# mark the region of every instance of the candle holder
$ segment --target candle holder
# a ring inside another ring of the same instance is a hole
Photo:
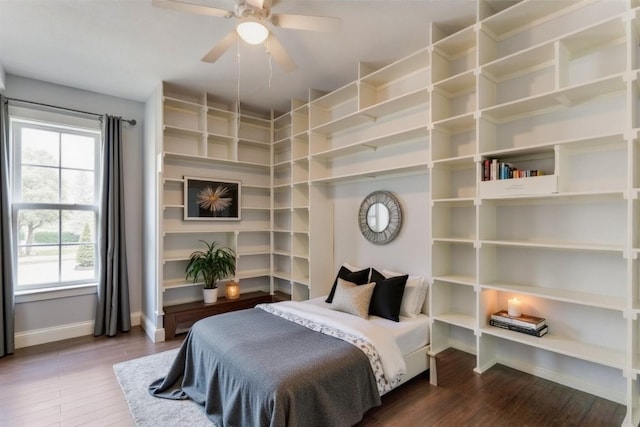
[[[229,281],[226,285],[225,293],[226,299],[230,300],[237,299],[239,298],[240,294],[239,283],[238,283],[234,281]]]

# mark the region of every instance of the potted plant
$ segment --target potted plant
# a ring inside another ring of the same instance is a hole
[[[201,277],[204,283],[203,292],[205,303],[212,303],[217,301],[217,282],[222,279],[235,275],[236,263],[236,255],[234,251],[227,247],[219,247],[217,242],[208,243],[202,240],[199,240],[206,245],[207,249],[203,251],[199,250],[192,253],[186,268],[186,276],[187,280],[192,278],[194,283]]]

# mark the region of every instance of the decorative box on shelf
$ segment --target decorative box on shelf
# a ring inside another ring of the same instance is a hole
[[[479,194],[480,198],[498,198],[514,196],[541,195],[558,193],[558,179],[557,175],[543,175],[530,177],[506,179],[483,181],[479,182]]]

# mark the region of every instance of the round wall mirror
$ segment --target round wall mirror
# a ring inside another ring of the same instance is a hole
[[[384,191],[375,191],[366,196],[360,206],[358,222],[361,232],[366,239],[375,244],[386,244],[393,240],[399,232],[402,222],[402,214],[399,202],[390,192]]]

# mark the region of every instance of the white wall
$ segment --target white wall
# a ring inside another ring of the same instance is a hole
[[[43,103],[95,113],[116,115],[128,119],[134,119],[139,123],[135,126],[123,125],[124,151],[124,173],[127,184],[125,188],[125,220],[127,231],[127,248],[130,290],[131,313],[141,312],[142,254],[142,201],[143,197],[142,155],[144,104],[139,102],[52,84],[8,74],[6,81],[6,90],[1,92],[8,97]],[[80,331],[93,330],[87,327],[94,319],[96,300],[95,294],[20,303],[16,304],[15,324],[17,336],[46,336],[48,331],[51,338],[82,334]],[[26,341],[17,339],[15,344]]]
[[[380,270],[385,269],[427,277],[430,270],[430,246],[429,179],[428,175],[416,175],[402,178],[378,180],[347,184],[341,184],[333,187],[334,217],[334,260],[336,273],[341,263],[346,262],[364,267],[370,266]],[[361,202],[369,193],[377,190],[391,191],[398,199],[402,208],[403,220],[402,227],[398,235],[391,243],[384,245],[376,245],[367,241],[360,232],[358,225],[358,213]]]

